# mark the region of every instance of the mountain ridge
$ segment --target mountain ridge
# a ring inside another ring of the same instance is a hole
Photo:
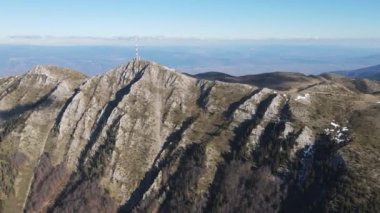
[[[1,211],[52,212],[92,211],[97,212],[141,212],[152,211],[161,212],[185,210],[194,212],[221,211],[233,212],[239,209],[243,211],[297,212],[335,208],[342,210],[357,206],[363,209],[378,209],[377,195],[380,184],[375,177],[379,174],[376,164],[360,167],[368,161],[377,162],[378,136],[378,95],[360,92],[350,79],[314,77],[281,90],[268,89],[247,84],[205,80],[195,78],[150,61],[132,60],[101,75],[90,77],[75,74],[78,78],[63,78],[43,69],[66,70],[54,67],[37,67],[24,75],[0,79],[0,131],[0,170],[3,181],[0,188]],[[367,194],[360,198],[354,195],[364,190]],[[366,137],[367,131],[374,132],[371,138]],[[317,185],[322,180],[326,180],[326,185]],[[322,194],[323,190],[330,192],[329,196]],[[292,205],[300,202],[304,205]]]
[[[378,65],[376,65],[358,69],[354,70],[344,71],[336,71],[331,73],[333,73],[349,77],[356,78],[363,78],[371,80],[375,80],[380,81],[380,64]]]

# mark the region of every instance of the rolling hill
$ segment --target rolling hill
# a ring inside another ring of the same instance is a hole
[[[376,66],[372,66],[359,69],[355,70],[347,71],[342,71],[332,72],[334,73],[345,76],[353,78],[365,78],[367,79],[380,81],[380,65],[374,65]]]

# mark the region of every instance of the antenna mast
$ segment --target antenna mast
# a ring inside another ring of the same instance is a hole
[[[136,61],[140,60],[139,51],[138,41],[136,37],[135,44],[135,60],[138,60]]]

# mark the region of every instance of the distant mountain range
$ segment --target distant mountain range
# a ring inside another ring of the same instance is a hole
[[[306,75],[301,73],[293,72],[274,72],[258,74],[247,75],[241,76],[232,76],[224,73],[218,72],[207,72],[194,75],[193,76],[199,79],[205,79],[213,81],[219,81],[233,83],[246,84],[258,87],[263,87],[283,91],[290,91],[297,92],[302,91],[307,89],[321,84],[326,80],[330,81],[339,82],[352,90],[360,91],[361,93],[374,94],[380,94],[380,87],[378,82],[369,80],[359,77],[355,79],[349,79],[342,76],[336,75],[336,73],[326,73],[319,75]]]
[[[359,69],[347,71],[339,71],[333,72],[333,73],[341,75],[348,77],[359,78],[363,78],[380,81],[380,63],[379,65],[371,66]]]
[[[240,83],[253,85],[259,87],[265,87],[277,90],[288,90],[296,88],[302,88],[303,85],[308,84],[313,84],[321,78],[336,79],[340,79],[335,74],[351,78],[356,78],[352,82],[358,90],[368,93],[378,92],[377,88],[373,90],[372,85],[373,84],[364,79],[375,80],[380,81],[380,64],[373,66],[353,70],[328,72],[320,75],[306,75],[301,73],[293,72],[273,72],[258,74],[247,75],[237,76],[230,75],[222,72],[214,72],[216,71],[200,73],[193,76],[200,79],[215,80],[233,83]]]
[[[313,84],[314,80],[318,80],[318,77],[313,75],[308,76],[304,74],[300,73],[292,72],[274,72],[258,74],[247,75],[239,76],[232,76],[224,73],[218,72],[205,72],[207,73],[202,73],[194,75],[195,77],[200,79],[215,80],[233,83],[240,83],[252,85],[259,87],[265,87],[278,90],[289,90],[293,88],[300,88],[304,84]]]
[[[303,84],[307,83],[311,83],[321,77],[333,78],[335,74],[351,78],[359,78],[354,81],[354,85],[362,85],[365,80],[362,79],[376,80],[380,82],[380,65],[371,66],[363,68],[352,70],[341,71],[337,71],[325,73],[321,75],[306,75],[301,73],[293,72],[271,72],[267,73],[257,74],[238,76],[233,76],[225,73],[212,71],[212,72],[199,73],[193,76],[201,79],[225,81],[223,82],[240,83],[254,85],[258,87],[265,87],[278,90],[288,90],[295,87],[296,84],[298,88]],[[364,91],[362,86],[356,86],[362,88],[361,91]]]

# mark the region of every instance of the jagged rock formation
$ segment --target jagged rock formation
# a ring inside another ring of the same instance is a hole
[[[358,137],[363,135],[360,125],[365,117],[356,116],[369,110],[375,111],[380,107],[376,102],[377,94],[363,94],[348,82],[343,83],[322,77],[314,77],[297,89],[279,91],[243,84],[197,79],[151,62],[134,60],[102,75],[89,78],[74,71],[50,66],[38,66],[24,75],[0,79],[0,170],[1,174],[0,193],[0,210],[4,212],[151,212],[276,212],[339,211],[350,209],[379,209],[379,194],[378,168],[370,170],[356,165],[368,160],[362,152],[369,148]],[[370,189],[355,178],[364,174],[371,185]],[[378,135],[374,135],[370,145],[376,150]],[[324,131],[333,123],[343,128],[331,128],[331,132]],[[353,197],[356,192],[366,193],[364,198]],[[372,158],[378,163],[378,152],[373,152]],[[352,143],[361,148],[360,153]]]

